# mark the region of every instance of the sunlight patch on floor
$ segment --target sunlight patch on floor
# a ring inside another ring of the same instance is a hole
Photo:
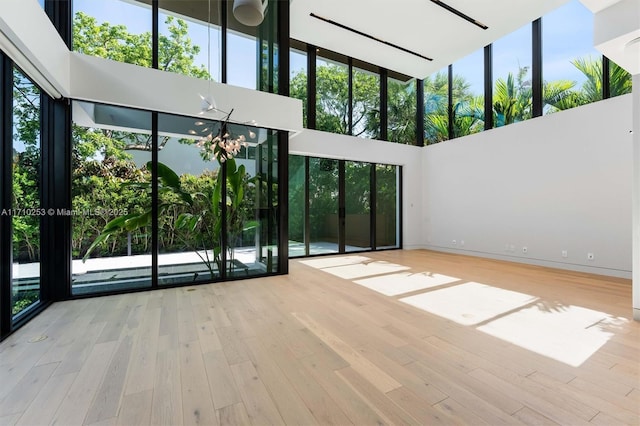
[[[486,324],[477,329],[481,331],[529,350],[572,366],[578,367],[602,347],[614,334],[606,329],[613,327],[626,320],[613,317],[605,313],[585,308],[574,306],[557,306],[550,308],[540,303],[535,306],[529,307]]]
[[[326,257],[314,259],[304,260],[299,261],[300,263],[319,269],[331,268],[341,266],[351,265],[356,264],[360,264],[364,262],[369,262],[373,259],[363,256],[341,256],[339,257]]]
[[[324,269],[324,271],[341,278],[351,280],[370,276],[394,273],[411,269],[410,267],[382,261],[370,261],[351,265],[340,266]]]
[[[475,282],[470,282],[401,299],[398,300],[425,311],[451,320],[463,325],[474,325],[536,301],[536,297],[521,293],[502,289]]]
[[[355,283],[368,288],[382,294],[389,296],[393,296],[443,285],[458,281],[458,278],[427,272],[417,273],[403,272],[389,275],[363,279],[354,281]]]

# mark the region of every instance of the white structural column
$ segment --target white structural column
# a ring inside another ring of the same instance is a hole
[[[635,320],[640,321],[640,74],[633,75],[633,105],[632,109],[633,119],[633,165],[634,169],[633,176],[633,194],[632,198],[633,210],[633,251],[632,249],[633,257],[632,265],[633,271],[633,281],[632,285],[633,289],[633,316]]]

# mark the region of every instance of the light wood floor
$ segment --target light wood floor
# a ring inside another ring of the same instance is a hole
[[[640,423],[640,324],[631,320],[631,288],[630,281],[425,251],[393,251],[350,257],[317,258],[307,263],[293,260],[287,276],[56,303],[0,345],[0,425],[38,425],[251,424],[258,425],[489,424],[636,425]],[[384,295],[397,284],[434,285],[399,295]],[[426,303],[426,311],[401,301],[406,297]],[[475,289],[462,299],[458,289]],[[379,287],[377,292],[360,284]]]

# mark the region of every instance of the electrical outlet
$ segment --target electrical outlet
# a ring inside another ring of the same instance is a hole
[[[591,261],[593,261],[595,257],[594,255],[595,254],[590,252],[588,253],[587,254],[587,259]]]
[[[452,241],[452,245],[455,245],[453,246],[457,245],[457,241],[455,239],[453,240]]]
[[[562,250],[562,254],[561,252],[563,258],[567,258],[568,256],[568,251],[566,250]]]
[[[465,241],[463,240],[460,241],[460,246],[464,246],[465,245]]]
[[[522,251],[525,255],[528,251],[528,247],[524,246],[523,248],[522,246]]]

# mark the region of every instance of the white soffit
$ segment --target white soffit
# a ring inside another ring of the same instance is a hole
[[[594,21],[594,44],[597,49],[610,59],[632,74],[640,74],[640,0],[620,0],[611,6],[596,13]]]
[[[568,0],[443,0],[443,2],[487,26],[485,30],[467,21],[429,0],[293,0],[291,4],[291,37],[304,42],[358,59],[417,78],[423,78],[457,60],[520,28],[550,11],[568,2]],[[431,58],[432,62],[312,17],[312,13],[393,44]]]
[[[611,6],[621,0],[580,0],[582,4],[594,13],[596,13]]]

